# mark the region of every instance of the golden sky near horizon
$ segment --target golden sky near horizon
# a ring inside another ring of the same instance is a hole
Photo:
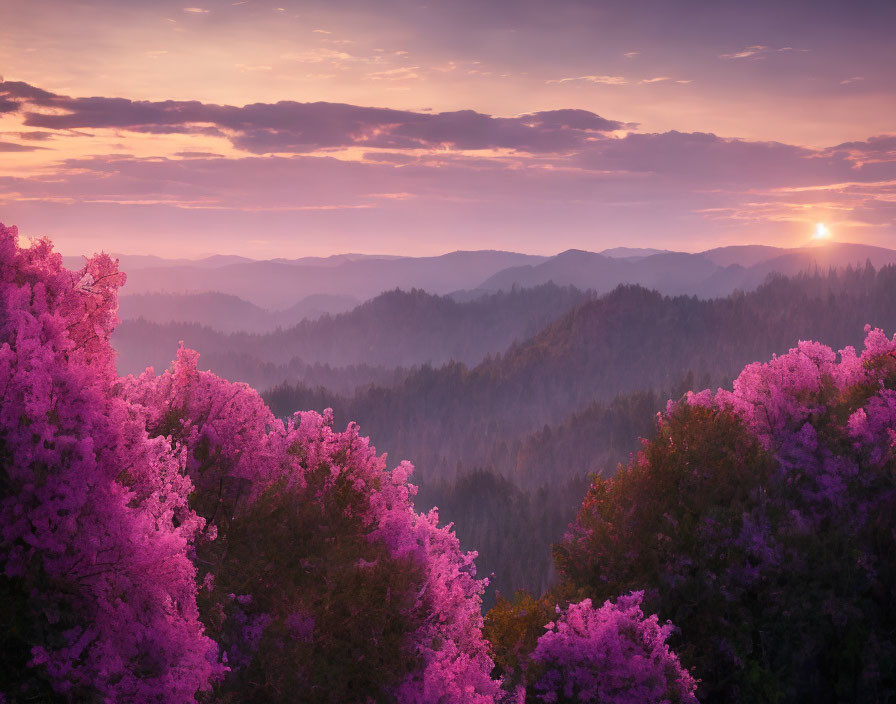
[[[896,8],[885,2],[820,3],[588,2],[584,0],[471,2],[204,2],[81,2],[4,0],[0,5],[0,203],[0,219],[30,235],[50,235],[66,253],[99,249],[183,256],[225,251],[263,258],[350,251],[431,254],[457,249],[496,248],[548,254],[571,247],[596,250],[619,245],[697,250],[731,243],[804,244],[823,221],[835,239],[896,246],[896,48],[889,34]]]

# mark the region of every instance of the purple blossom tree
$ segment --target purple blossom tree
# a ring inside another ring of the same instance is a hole
[[[162,440],[149,438],[141,422],[116,392],[115,358],[107,339],[116,320],[116,290],[125,279],[109,256],[92,257],[80,271],[68,271],[45,239],[21,249],[16,229],[0,226],[0,454],[3,490],[0,499],[0,554],[3,592],[2,691],[13,699],[35,699],[55,693],[71,700],[189,702],[221,673],[214,642],[205,636],[196,605],[195,569],[188,556],[188,546],[203,523],[186,504],[192,486],[182,471],[183,459]]]
[[[761,701],[807,697],[845,701],[879,701],[896,692],[896,647],[891,636],[896,623],[896,604],[892,591],[896,569],[896,340],[868,327],[864,350],[843,349],[839,355],[824,345],[808,341],[766,363],[747,365],[730,390],[704,391],[670,403],[653,437],[634,461],[610,480],[598,479],[590,489],[576,523],[555,553],[568,587],[597,599],[629,590],[643,589],[648,608],[682,628],[674,643],[684,663],[697,668],[703,701]]]
[[[437,511],[422,516],[412,508],[416,487],[407,482],[414,468],[405,461],[391,471],[353,423],[343,433],[332,430],[332,414],[299,413],[285,423],[273,417],[255,390],[197,370],[197,353],[181,348],[171,369],[156,377],[151,371],[123,382],[123,394],[141,414],[152,436],[162,437],[185,456],[187,470],[195,486],[192,504],[208,525],[196,548],[201,581],[209,586],[199,594],[203,617],[219,642],[231,668],[217,695],[240,700],[261,681],[257,691],[310,689],[309,701],[361,701],[388,693],[403,702],[492,702],[500,686],[489,677],[492,665],[481,631],[481,594],[486,582],[475,578],[474,553],[463,553],[451,528],[439,527]],[[291,652],[289,666],[270,655]]]
[[[661,625],[656,615],[645,617],[640,607],[644,593],[636,592],[604,603],[600,608],[594,608],[588,598],[559,611],[556,620],[546,625],[546,632],[540,637],[527,665],[534,682],[529,689],[529,701],[557,703],[590,702],[604,704],[696,704],[696,682],[671,651],[666,641],[675,628],[670,624]]]

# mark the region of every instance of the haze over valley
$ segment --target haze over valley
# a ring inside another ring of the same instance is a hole
[[[802,339],[826,339],[838,348],[861,345],[865,322],[896,329],[896,249],[827,242],[790,250],[761,246],[734,246],[695,254],[625,249],[602,253],[570,251],[546,258],[491,252],[461,252],[436,258],[332,258],[313,262],[152,262],[123,288],[119,313],[123,320],[112,337],[120,374],[139,374],[147,367],[166,369],[179,343],[200,351],[199,367],[260,390],[275,413],[285,418],[297,410],[334,408],[338,426],[354,419],[391,458],[415,461],[422,505],[438,505],[455,524],[463,543],[480,551],[480,566],[496,574],[488,594],[545,589],[553,579],[549,549],[570,522],[590,472],[611,475],[653,430],[656,412],[691,388],[728,386],[744,365],[784,353]],[[173,281],[196,287],[180,293],[144,290],[156,270],[167,274],[156,282],[163,290]],[[257,304],[270,299],[289,305],[295,295],[304,297],[286,308],[266,309]],[[482,501],[503,508],[480,513]],[[256,303],[236,296],[253,289]],[[277,295],[263,293],[275,285],[286,287]],[[522,560],[529,553],[543,555],[542,561]],[[536,545],[527,544],[520,536],[538,536]],[[326,292],[308,293],[323,280]],[[538,531],[521,530],[536,522]]]

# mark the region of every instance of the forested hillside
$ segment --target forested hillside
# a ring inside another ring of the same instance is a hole
[[[838,354],[822,343],[806,341],[781,356],[745,367],[728,390],[697,392],[669,404],[642,450],[612,478],[595,477],[574,523],[553,551],[560,582],[540,598],[522,593],[500,602],[488,615],[485,630],[506,683],[535,684],[532,667],[544,659],[544,631],[553,632],[557,604],[599,602],[635,589],[644,607],[679,626],[670,642],[699,680],[698,696],[704,703],[755,702],[887,702],[896,692],[896,646],[892,637],[896,616],[892,585],[896,571],[896,474],[896,339],[868,326],[862,349],[847,348]],[[581,620],[572,629],[580,634],[584,626]]]
[[[528,557],[537,552],[532,542],[554,542],[574,513],[576,502],[564,487],[582,482],[589,471],[609,475],[639,447],[639,438],[652,435],[656,416],[668,398],[678,398],[689,389],[723,387],[748,363],[786,352],[801,339],[829,339],[835,348],[860,344],[865,323],[896,328],[896,267],[868,268],[837,273],[773,279],[753,293],[706,301],[690,297],[669,298],[637,287],[622,287],[607,296],[581,304],[533,338],[471,369],[459,364],[416,369],[392,387],[374,386],[346,396],[307,386],[283,385],[264,393],[275,414],[283,416],[299,408],[334,408],[337,419],[358,418],[393,459],[410,458],[417,464],[422,500],[444,508],[457,525],[462,544],[482,549],[481,567],[497,575],[487,597],[523,586],[535,589],[549,580],[550,562]],[[505,530],[504,526],[528,523],[539,527],[533,530]],[[483,513],[464,507],[488,502],[495,508]],[[486,547],[474,541],[487,534]]]
[[[568,415],[581,412],[595,402],[609,402],[618,395],[642,391],[675,392],[685,379],[700,387],[725,385],[745,364],[785,352],[802,339],[827,339],[834,348],[860,344],[864,324],[896,327],[896,267],[869,268],[841,273],[773,279],[754,292],[705,301],[692,297],[666,297],[639,287],[624,286],[603,297],[578,305],[537,335],[473,367],[452,363],[439,367],[425,366],[407,375],[394,387],[374,386],[347,398],[334,395],[331,402],[338,418],[357,418],[379,438],[380,446],[403,457],[414,457],[426,476],[451,477],[459,468],[491,467],[511,477],[518,461],[501,446],[511,446],[517,436],[564,423]],[[307,406],[308,388],[283,386],[266,393],[275,413],[282,415]],[[553,465],[551,475],[529,480],[534,485],[559,479],[554,473],[564,469]],[[572,473],[592,468],[595,462],[587,462]]]
[[[123,320],[143,319],[152,323],[183,323],[198,322],[217,331],[227,333],[237,332],[260,333],[271,332],[279,327],[289,327],[307,319],[314,320],[327,313],[336,314],[348,311],[357,306],[360,300],[349,296],[323,295],[312,295],[283,310],[267,310],[233,295],[215,292],[187,293],[176,294],[156,292],[121,296],[119,300],[119,317]]]
[[[200,322],[159,324],[141,320],[124,320],[112,338],[119,355],[118,369],[122,373],[140,373],[147,365],[164,370],[179,342],[208,352],[200,364],[220,374],[264,388],[285,381],[304,377],[301,370],[314,365],[334,367],[407,367],[426,363],[441,364],[453,360],[475,365],[488,355],[503,352],[512,342],[529,338],[572,307],[592,297],[589,293],[548,284],[531,289],[518,289],[483,296],[464,302],[418,290],[386,292],[346,313],[309,320],[266,334],[235,333],[228,335]],[[381,380],[384,376],[371,373],[367,379],[359,379],[358,384]],[[315,383],[330,385],[322,378]]]

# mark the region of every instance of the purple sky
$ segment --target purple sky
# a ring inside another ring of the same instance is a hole
[[[354,252],[433,254],[458,249],[496,248],[548,254],[572,247],[594,250],[620,245],[696,250],[731,243],[804,244],[821,221],[836,239],[896,247],[896,3],[808,1],[510,0],[273,2],[5,0],[0,9],[0,221],[17,224],[25,235],[49,235],[66,254],[102,249],[179,256],[226,251],[259,258]]]

